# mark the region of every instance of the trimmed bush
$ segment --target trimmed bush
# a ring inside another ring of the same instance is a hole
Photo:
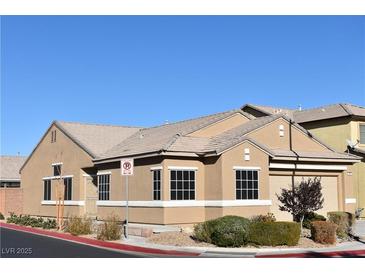
[[[304,228],[311,229],[311,223],[315,221],[326,221],[326,218],[323,216],[314,212],[309,212],[304,215],[303,226]]]
[[[5,219],[3,214],[0,212],[0,220],[4,220]]]
[[[220,247],[238,247],[243,246],[247,244],[248,236],[248,232],[250,221],[245,218],[237,216],[224,216],[224,217],[217,219],[212,233],[211,238],[212,243]]]
[[[268,213],[265,215],[256,215],[250,218],[250,221],[253,222],[275,222],[276,220],[276,219],[273,213]]]
[[[316,242],[324,244],[334,244],[336,241],[336,235],[337,225],[333,223],[324,221],[313,221],[311,225],[311,231],[312,239]]]
[[[255,222],[250,224],[249,231],[249,242],[259,245],[266,246],[275,246],[284,245],[293,246],[297,245],[299,240],[301,231],[300,224],[293,222]]]
[[[97,231],[97,239],[100,240],[116,240],[120,239],[122,233],[122,229],[116,216],[109,216],[104,223],[99,225]]]
[[[71,233],[71,234],[76,236],[78,235],[82,235],[91,234],[92,232],[92,223],[91,219],[85,217],[81,218],[76,216],[70,216],[72,217],[68,218],[65,224],[65,231]]]
[[[348,237],[348,236],[351,232],[351,228],[353,224],[355,221],[355,216],[348,212],[337,211],[333,212],[327,212],[328,220],[331,222],[337,225],[337,236],[342,239],[344,239]]]
[[[245,218],[237,216],[226,216],[208,221],[195,225],[193,237],[198,240],[201,241],[214,244],[218,246],[225,247],[237,247],[242,246],[247,244],[248,232],[250,221]]]
[[[53,229],[57,228],[57,224],[55,219],[47,219],[46,221],[45,219],[42,225],[42,228],[45,229]]]
[[[203,242],[212,243],[211,234],[212,236],[213,231],[218,219],[213,219],[215,220],[211,220],[207,221],[197,224],[194,226],[193,237],[197,240]]]

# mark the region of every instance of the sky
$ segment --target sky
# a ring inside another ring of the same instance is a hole
[[[123,125],[150,126],[196,117],[237,108],[247,103],[293,108],[307,108],[334,103],[345,102],[365,106],[365,16],[355,16],[16,16],[6,17],[2,16],[1,24],[1,155],[28,155],[54,120]]]

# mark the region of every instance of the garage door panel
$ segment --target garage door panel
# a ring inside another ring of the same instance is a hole
[[[290,213],[280,211],[279,208],[280,203],[277,198],[276,194],[281,194],[281,189],[285,188],[286,189],[291,188],[292,181],[291,176],[276,176],[270,175],[270,197],[272,201],[271,211],[275,216],[277,220],[284,221],[291,221],[292,217]],[[337,177],[329,177],[321,177],[322,192],[324,200],[323,208],[317,211],[317,213],[326,216],[329,211],[338,211],[338,196],[337,181]],[[303,177],[301,176],[296,176],[295,179],[296,184],[300,183]],[[307,179],[310,177],[305,177],[303,178]]]

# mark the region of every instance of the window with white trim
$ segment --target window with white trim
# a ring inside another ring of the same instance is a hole
[[[44,187],[44,191],[43,200],[51,200],[51,180],[45,180],[43,181]]]
[[[62,165],[60,164],[56,164],[58,165],[53,165],[53,172],[54,176],[59,176],[61,175],[61,171]]]
[[[67,177],[69,178],[64,178],[64,200],[72,200],[72,177]]]
[[[254,199],[258,199],[258,187],[259,177],[258,170],[236,170],[236,199],[239,200]]]
[[[170,170],[170,199],[173,200],[195,200],[195,170]]]
[[[109,200],[110,198],[110,179],[111,175],[109,174],[103,174],[97,176],[98,182],[98,192],[99,200]]]
[[[152,170],[153,175],[153,200],[161,200],[161,170]]]

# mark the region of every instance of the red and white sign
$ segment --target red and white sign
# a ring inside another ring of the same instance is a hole
[[[121,175],[124,176],[132,176],[133,174],[134,164],[134,160],[131,158],[127,158],[129,159],[122,159],[121,162]]]

